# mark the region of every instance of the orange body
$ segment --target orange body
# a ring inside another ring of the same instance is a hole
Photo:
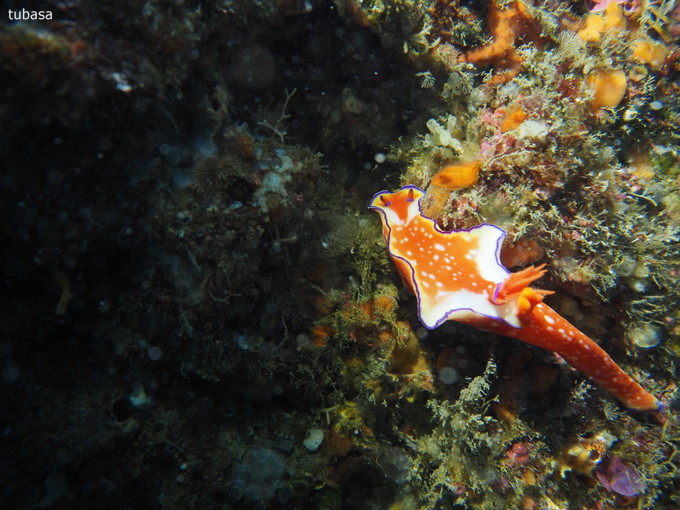
[[[370,208],[380,213],[387,248],[403,280],[417,296],[419,318],[427,328],[434,329],[447,320],[455,320],[492,332],[516,338],[530,344],[556,352],[570,364],[616,397],[628,407],[635,410],[658,410],[661,404],[620,368],[602,348],[549,307],[543,303],[543,297],[551,292],[530,288],[530,284],[545,273],[543,267],[531,267],[512,274],[499,262],[501,242],[507,233],[495,225],[485,224],[470,229],[448,232],[441,231],[434,220],[422,215],[419,203],[425,192],[414,186],[406,186],[395,193],[381,192],[374,196]]]

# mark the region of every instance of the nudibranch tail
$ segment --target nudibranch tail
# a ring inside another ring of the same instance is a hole
[[[659,410],[661,406],[660,402],[624,372],[614,360],[597,344],[547,305],[540,303],[533,308],[530,319],[525,327],[510,331],[506,334],[528,343],[556,352],[572,366],[587,376],[596,384],[611,393],[629,408],[638,411]]]
[[[424,191],[411,184],[395,192],[381,191],[374,196],[369,208],[380,213],[386,246],[404,282],[417,295],[419,320],[429,329],[434,329],[449,319],[473,325],[482,329],[517,338],[525,342],[556,352],[572,365],[634,410],[655,410],[660,408],[660,402],[634,381],[593,341],[573,326],[543,302],[543,297],[553,292],[528,287],[545,273],[545,265],[527,268],[512,275],[501,263],[499,255],[505,231],[494,225],[484,224],[465,230],[441,231],[433,219],[423,215],[420,206]]]

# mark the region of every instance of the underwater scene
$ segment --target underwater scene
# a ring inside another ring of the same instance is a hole
[[[0,9],[0,222],[3,307],[0,322],[0,508],[7,509],[575,510],[680,509],[680,0],[669,0],[24,0]]]

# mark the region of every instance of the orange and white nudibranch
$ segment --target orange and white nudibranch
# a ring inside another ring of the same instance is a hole
[[[544,303],[543,297],[553,292],[530,288],[530,284],[545,273],[544,266],[530,267],[512,274],[500,263],[500,250],[505,231],[491,224],[483,224],[470,229],[445,232],[439,229],[435,221],[421,214],[420,201],[425,193],[416,186],[408,185],[393,193],[382,191],[374,195],[369,208],[380,213],[387,248],[404,282],[417,295],[419,319],[429,329],[434,329],[449,319],[472,325],[484,330],[516,338],[533,345],[556,352],[570,364],[633,410],[641,411],[661,409],[661,403],[623,371],[602,348]]]

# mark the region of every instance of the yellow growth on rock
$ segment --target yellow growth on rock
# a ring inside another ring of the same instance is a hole
[[[668,54],[668,48],[662,43],[648,39],[640,39],[635,42],[631,58],[644,64],[648,64],[651,68],[656,69],[660,68],[663,65]]]
[[[482,164],[476,160],[468,163],[461,164],[449,165],[440,170],[432,179],[431,185],[450,190],[469,187],[477,183]]]
[[[625,96],[627,85],[627,80],[624,71],[620,70],[601,70],[591,73],[586,80],[586,84],[595,93],[589,107],[594,114],[602,108],[609,107],[617,107]]]
[[[585,19],[585,26],[576,33],[585,41],[588,42],[598,42],[603,34],[612,30],[620,30],[626,28],[627,22],[622,7],[615,3],[610,3],[603,13],[592,13],[587,15]]]

